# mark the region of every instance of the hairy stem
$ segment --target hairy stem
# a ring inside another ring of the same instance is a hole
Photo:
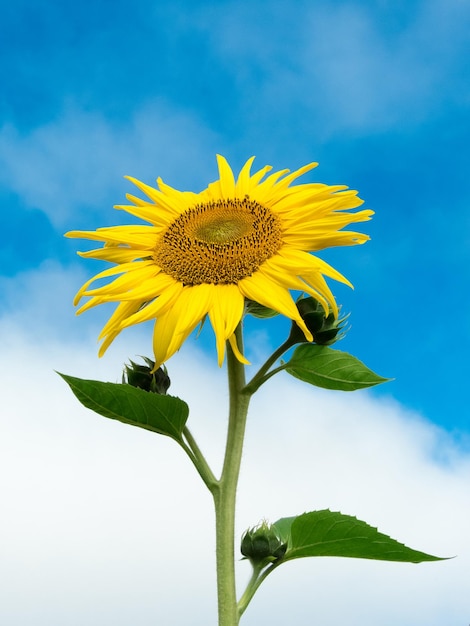
[[[216,489],[213,491],[216,519],[216,553],[219,626],[237,626],[239,622],[239,614],[237,605],[235,573],[235,548],[234,544],[235,524],[235,512],[236,496],[250,395],[242,392],[245,386],[245,372],[244,365],[238,361],[229,344],[227,344],[227,358],[228,380],[230,398],[229,405],[229,420],[224,462],[221,476]],[[243,349],[241,324],[236,331],[236,336],[239,349]]]

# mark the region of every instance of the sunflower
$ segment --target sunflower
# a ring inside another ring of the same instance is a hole
[[[234,333],[244,314],[246,300],[253,301],[276,311],[297,323],[308,341],[314,340],[294,302],[289,290],[307,293],[319,301],[327,314],[331,309],[336,316],[339,309],[324,277],[331,278],[351,286],[348,280],[324,261],[310,253],[327,247],[361,244],[370,239],[365,234],[341,230],[351,223],[370,220],[373,210],[346,212],[363,204],[356,192],[345,187],[314,183],[292,185],[294,180],[315,167],[318,163],[311,163],[291,173],[287,169],[266,175],[272,169],[269,165],[251,174],[254,156],[246,162],[236,180],[226,159],[218,155],[219,178],[200,193],[178,191],[157,178],[158,188],[151,187],[132,177],[128,177],[149,199],[126,195],[131,204],[115,206],[151,224],[99,228],[95,231],[70,231],[66,236],[103,242],[104,247],[79,254],[83,257],[113,262],[115,266],[100,273],[84,284],[77,294],[74,305],[85,295],[90,298],[76,313],[82,312],[102,303],[118,303],[114,312],[102,330],[100,357],[124,328],[154,319],[153,345],[156,369],[177,351],[190,334],[208,315],[214,331],[219,365],[223,363],[227,339],[240,362],[247,362],[237,345]],[[93,289],[88,288],[95,280],[112,278],[111,282]]]

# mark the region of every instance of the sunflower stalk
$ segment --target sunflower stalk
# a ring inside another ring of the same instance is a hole
[[[239,614],[236,595],[235,564],[235,515],[236,497],[245,432],[246,422],[251,394],[244,393],[245,381],[245,367],[237,358],[228,343],[227,360],[228,383],[229,389],[229,420],[223,468],[217,489],[213,491],[216,520],[216,558],[219,626],[237,626],[239,622]],[[240,323],[235,332],[238,345],[241,350],[243,346],[242,327]]]
[[[213,495],[216,519],[216,553],[219,626],[238,626],[240,618],[262,582],[276,565],[272,564],[267,567],[254,565],[252,575],[245,591],[238,602],[236,595],[235,560],[235,522],[236,498],[249,404],[251,397],[261,385],[282,367],[269,372],[272,366],[294,343],[289,339],[276,349],[247,385],[245,379],[245,368],[234,353],[229,342],[227,342],[227,367],[229,394],[229,419],[223,469],[219,480],[216,479],[205,458],[188,428],[184,428],[183,434],[185,441],[183,447],[191,459],[202,479]],[[243,350],[243,337],[241,322],[235,332],[238,346]]]

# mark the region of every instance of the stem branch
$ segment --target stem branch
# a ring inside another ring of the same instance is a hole
[[[183,431],[183,436],[185,440],[181,444],[183,448],[187,453],[205,484],[212,493],[217,486],[218,482],[200,449],[191,433],[186,426]]]
[[[288,338],[285,342],[278,347],[253,377],[249,383],[244,387],[244,392],[251,395],[265,382],[273,375],[284,368],[284,365],[277,368],[268,374],[269,370],[276,361],[290,348],[295,344]]]
[[[239,616],[243,614],[258,588],[266,578],[277,566],[280,562],[274,563],[265,568],[254,568],[253,574],[238,604]]]

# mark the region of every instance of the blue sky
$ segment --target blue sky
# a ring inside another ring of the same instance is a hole
[[[41,349],[48,367],[69,371],[94,369],[105,380],[118,379],[122,360],[147,350],[151,327],[129,331],[97,366],[83,364],[96,360],[96,336],[109,312],[94,311],[75,320],[70,299],[83,281],[97,271],[97,264],[76,257],[77,241],[63,239],[63,232],[126,222],[126,216],[112,209],[131,188],[122,175],[130,174],[150,184],[159,176],[173,186],[198,191],[216,178],[215,153],[222,153],[237,170],[254,153],[257,164],[294,169],[313,160],[321,164],[306,179],[355,187],[376,216],[362,228],[373,238],[363,247],[327,251],[322,255],[354,283],[354,292],[335,284],[332,289],[350,317],[352,329],[339,347],[353,353],[379,373],[396,379],[367,395],[379,415],[394,405],[407,432],[407,419],[425,425],[435,438],[427,453],[455,460],[458,466],[468,468],[470,421],[467,398],[468,356],[470,348],[469,293],[470,242],[469,141],[470,72],[469,63],[470,6],[462,0],[393,1],[339,1],[137,2],[134,6],[121,2],[48,3],[19,2],[3,4],[0,37],[2,99],[0,103],[0,189],[4,235],[0,253],[0,318],[2,337],[17,339],[25,359],[39,364]],[[254,324],[251,334],[255,359],[282,339],[283,322],[277,321],[264,328]],[[186,348],[213,354],[209,334]],[[69,365],[51,362],[67,354],[74,355]],[[5,360],[13,358],[14,344],[5,343]],[[11,624],[32,624],[36,622],[10,620]]]
[[[466,288],[469,256],[468,176],[468,8],[463,2],[433,2],[205,3],[138,3],[131,11],[125,3],[114,3],[112,13],[101,3],[32,5],[28,2],[6,7],[2,28],[2,62],[1,195],[9,239],[1,246],[2,274],[11,278],[52,258],[67,267],[76,264],[75,243],[62,240],[61,233],[70,228],[91,228],[124,220],[110,208],[121,201],[130,187],[121,176],[128,173],[152,183],[157,176],[180,188],[199,190],[216,176],[214,154],[221,151],[237,168],[253,153],[261,164],[293,168],[315,159],[321,164],[310,178],[355,187],[377,216],[365,227],[373,239],[365,248],[324,253],[355,283],[355,293],[335,287],[338,299],[351,314],[352,331],[342,348],[353,351],[374,368],[397,380],[378,393],[389,393],[450,430],[469,430],[465,383],[470,333]],[[76,332],[89,322],[80,319]]]

